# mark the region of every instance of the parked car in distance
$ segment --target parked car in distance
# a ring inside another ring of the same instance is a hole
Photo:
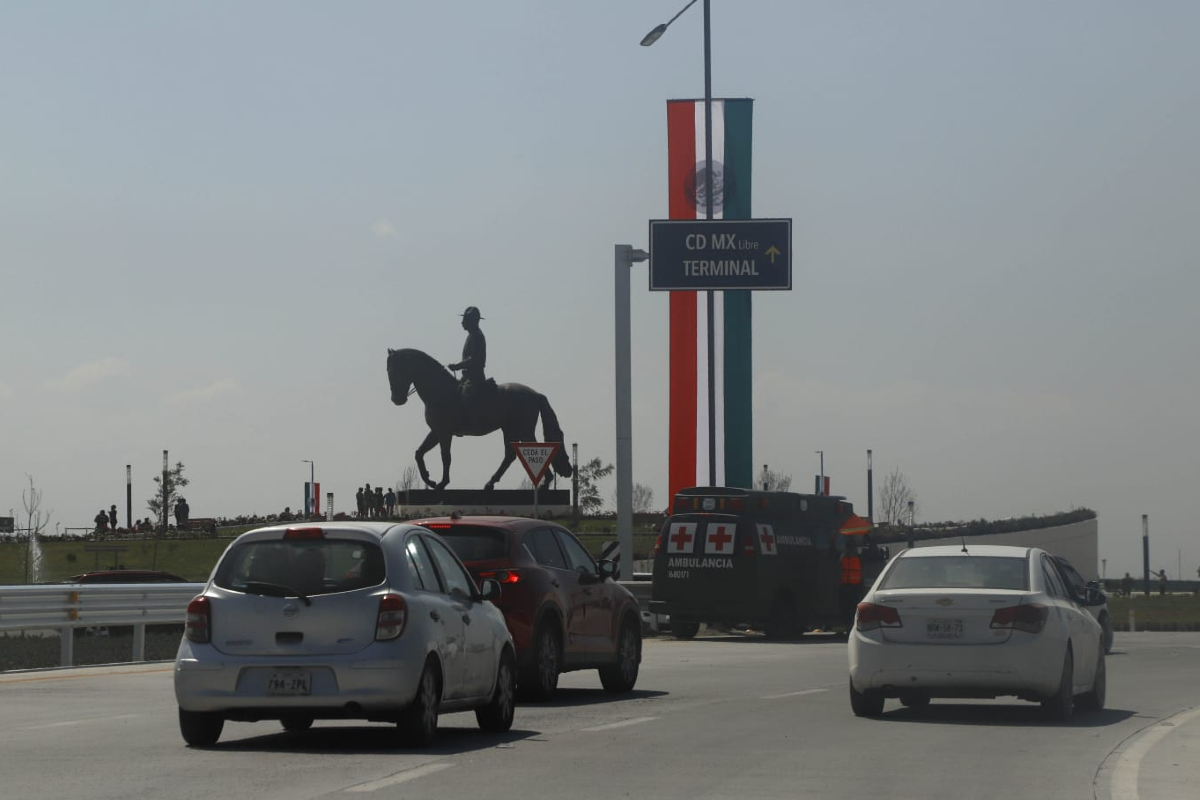
[[[1006,546],[970,546],[965,544],[906,549],[891,561],[858,606],[848,645],[851,710],[858,716],[879,716],[887,698],[897,698],[909,708],[926,706],[932,698],[989,698],[1009,696],[1040,703],[1051,718],[1064,722],[1072,716],[1076,704],[1087,710],[1102,710],[1106,693],[1105,653],[1101,628],[1094,618],[1072,598],[1051,555],[1037,548]]]
[[[1053,556],[1068,587],[1077,601],[1095,618],[1102,628],[1105,653],[1111,653],[1114,636],[1107,605],[1107,594],[1101,590],[1098,582],[1087,582],[1065,557],[1055,555]]]
[[[594,562],[584,545],[567,529],[552,522],[528,518],[497,516],[453,516],[416,521],[444,538],[477,580],[495,579],[503,586],[503,594],[496,604],[502,610],[513,638],[518,666],[518,685],[524,694],[537,699],[548,697],[557,687],[559,673],[597,668],[603,688],[610,692],[630,692],[638,677],[642,643],[639,603],[627,589],[615,581],[615,565],[608,561]]]
[[[427,746],[436,735],[439,713],[473,709],[483,730],[502,732],[511,728],[514,710],[516,654],[502,614],[491,602],[500,597],[500,583],[486,579],[479,589],[452,549],[427,529],[407,524],[348,522],[272,526],[243,533],[222,554],[206,587],[187,607],[185,631],[175,662],[174,685],[182,736],[189,745],[214,745],[227,721],[279,720],[287,732],[305,731],[318,719],[356,719],[396,723],[406,744]]]
[[[128,569],[107,570],[86,572],[71,577],[64,583],[81,584],[114,583],[185,583],[194,582],[180,576],[164,571]]]

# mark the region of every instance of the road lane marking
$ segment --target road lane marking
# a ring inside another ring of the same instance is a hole
[[[828,691],[826,688],[818,688],[812,689],[802,690],[779,694],[764,696],[760,699],[767,700],[771,700],[808,695],[818,693],[822,693]]]
[[[139,714],[122,714],[105,717],[87,718],[83,719],[62,721],[38,725],[16,728],[13,730],[40,730],[74,726],[92,722],[117,720],[138,718]]]
[[[644,723],[658,719],[658,717],[647,716],[649,717],[643,717],[633,718],[617,722],[596,726],[580,729],[585,732],[601,732]]]
[[[1195,717],[1200,716],[1200,708],[1195,708],[1185,713],[1164,719],[1134,735],[1127,745],[1119,754],[1110,776],[1110,797],[1125,800],[1140,800],[1137,787],[1141,763],[1148,752],[1165,737]]]
[[[427,764],[397,773],[386,778],[353,786],[342,791],[346,792],[361,793],[373,792],[379,789],[392,786],[439,772],[452,766],[452,762],[436,762]]]

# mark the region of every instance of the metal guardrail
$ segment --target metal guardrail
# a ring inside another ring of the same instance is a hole
[[[183,623],[188,602],[203,590],[203,583],[172,583],[168,584],[74,584],[26,586],[0,586],[0,632],[35,630],[58,630],[60,637],[60,666],[73,666],[73,630],[77,628],[113,626],[133,626],[131,661],[145,661],[145,632],[147,624]]]
[[[57,630],[60,636],[60,666],[72,666],[74,655],[72,630],[76,628],[116,626],[134,626],[131,661],[145,661],[145,629],[147,624],[183,623],[188,602],[203,590],[204,583],[165,583],[161,584],[76,584],[21,586],[0,586],[0,632],[35,630]],[[647,574],[638,574],[635,580],[619,582],[633,593],[643,611],[647,608],[652,585]]]

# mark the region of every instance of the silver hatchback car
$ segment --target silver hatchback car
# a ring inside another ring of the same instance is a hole
[[[514,714],[515,661],[512,641],[501,612],[490,601],[499,597],[499,583],[485,579],[480,590],[453,551],[432,532],[414,525],[383,523],[324,523],[256,529],[239,536],[221,556],[203,593],[190,602],[173,675],[182,736],[189,745],[212,745],[220,738],[225,721],[280,720],[286,731],[304,731],[318,719],[358,719],[396,723],[407,745],[426,746],[435,737],[439,712],[474,709],[482,729],[501,732],[510,729]]]

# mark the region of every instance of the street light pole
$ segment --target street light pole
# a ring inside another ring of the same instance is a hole
[[[619,579],[633,580],[632,454],[631,347],[630,275],[632,264],[647,260],[649,253],[625,244],[616,244],[614,253],[615,341],[616,462],[617,502],[617,533],[621,557],[619,561]]]
[[[711,46],[710,0],[704,0],[703,8],[704,58],[705,152],[705,220],[712,220],[714,212],[712,133]],[[716,422],[715,401],[716,397],[715,352],[715,295],[713,290],[706,290],[707,342],[707,384],[709,485],[716,485]],[[691,1],[667,22],[657,26],[641,40],[641,46],[650,46],[661,37],[669,25],[697,1]]]

